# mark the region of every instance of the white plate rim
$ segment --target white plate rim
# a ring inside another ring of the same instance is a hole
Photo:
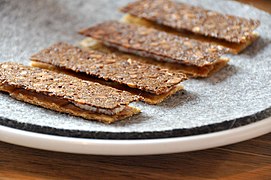
[[[271,117],[270,117],[263,120],[243,126],[227,130],[211,133],[191,136],[155,139],[127,140],[116,140],[94,139],[79,138],[59,136],[43,134],[21,130],[0,125],[0,141],[27,147],[45,150],[69,153],[81,154],[104,155],[119,155],[123,156],[134,155],[148,155],[163,154],[176,153],[200,150],[222,146],[231,144],[243,141],[257,137],[271,132]]]

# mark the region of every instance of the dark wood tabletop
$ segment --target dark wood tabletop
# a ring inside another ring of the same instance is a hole
[[[0,142],[0,179],[25,179],[29,180],[44,179],[125,179],[133,178],[144,179],[209,179],[240,179],[271,180],[271,133],[245,142],[232,145],[211,149],[200,151],[174,154],[164,155],[142,156],[105,156],[83,155],[72,154],[53,152],[33,149]],[[271,13],[271,0],[239,0],[239,1],[250,4],[267,11]]]

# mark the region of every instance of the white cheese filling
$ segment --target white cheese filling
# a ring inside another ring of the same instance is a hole
[[[99,113],[109,115],[114,115],[124,110],[125,106],[126,105],[120,105],[120,106],[113,109],[111,109],[99,108],[88,105],[82,104],[74,103],[74,105],[82,109],[96,113]]]
[[[176,63],[176,62],[179,63],[175,60],[172,60],[171,58],[159,56],[151,53],[149,53],[145,51],[136,50],[132,49],[125,48],[114,44],[109,42],[104,41],[103,43],[107,46],[113,47],[116,48],[121,51],[129,53],[132,53],[140,56],[153,58],[159,61],[165,62]]]

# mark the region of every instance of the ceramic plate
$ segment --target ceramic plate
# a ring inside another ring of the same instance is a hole
[[[55,112],[14,100],[5,94],[0,93],[0,110],[1,140],[17,144],[51,150],[65,151],[60,146],[66,147],[70,146],[66,152],[104,154],[136,154],[165,153],[201,149],[237,142],[271,132],[265,125],[270,124],[270,119],[265,119],[271,116],[271,26],[271,15],[255,8],[232,1],[219,1],[215,3],[211,0],[194,1],[182,0],[186,2],[224,13],[261,20],[261,26],[256,30],[261,36],[255,43],[239,55],[227,55],[231,60],[228,66],[211,77],[204,79],[192,79],[183,83],[185,90],[176,94],[164,102],[155,106],[142,103],[134,103],[133,105],[141,109],[142,113],[127,120],[108,125],[90,121]],[[11,61],[29,64],[29,57],[34,53],[56,42],[63,41],[73,44],[77,44],[85,38],[76,33],[81,29],[106,20],[115,19],[120,19],[122,15],[116,9],[132,1],[126,0],[113,1],[109,0],[68,1],[62,0],[57,1],[51,0],[37,1],[33,0],[7,1],[1,0],[0,5],[0,61]],[[137,153],[131,149],[137,146],[142,149],[143,145],[149,148],[146,152],[142,150]],[[71,141],[81,145],[82,150],[78,150]],[[219,142],[222,136],[226,139],[232,136],[236,138]],[[161,145],[170,144],[170,148],[166,149]],[[124,147],[124,150],[117,151],[117,146]],[[198,142],[202,137],[205,143],[193,143]],[[247,128],[252,131],[242,134]],[[102,147],[110,149],[101,151]],[[215,142],[210,144],[209,138]],[[38,141],[47,143],[37,144]],[[185,149],[180,148],[185,145]]]

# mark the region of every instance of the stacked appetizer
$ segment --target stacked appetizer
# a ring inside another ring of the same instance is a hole
[[[229,59],[222,56],[227,53],[238,54],[255,41],[259,36],[253,31],[259,26],[260,22],[256,20],[252,20],[223,14],[198,7],[166,0],[140,0],[129,4],[121,9],[125,14],[121,21],[107,21],[81,30],[80,34],[89,37],[81,42],[81,48],[63,42],[59,42],[38,52],[30,57],[32,67],[10,62],[0,63],[0,90],[9,93],[11,97],[32,104],[56,111],[106,123],[111,123],[138,114],[140,110],[128,105],[134,101],[141,101],[151,104],[157,104],[165,100],[170,96],[183,89],[181,83],[189,77],[207,77],[218,71],[227,65]]]

